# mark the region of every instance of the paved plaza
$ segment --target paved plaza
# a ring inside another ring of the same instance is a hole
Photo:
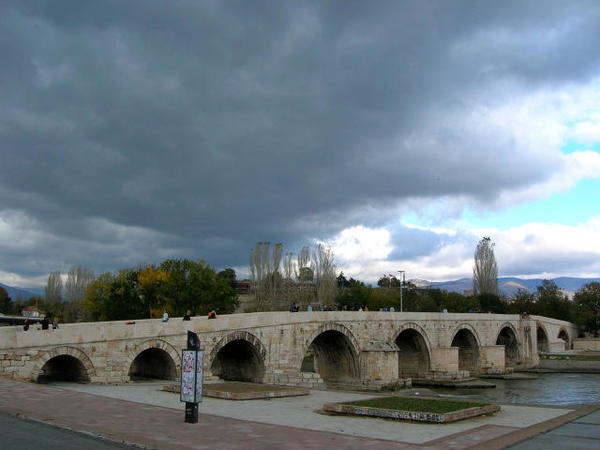
[[[0,412],[98,436],[116,442],[123,442],[151,448],[358,448],[478,448],[501,448],[521,442],[517,448],[541,448],[535,439],[545,439],[550,442],[578,439],[586,443],[600,444],[600,426],[595,407],[575,409],[504,405],[501,412],[489,417],[482,417],[452,424],[440,425],[405,423],[386,420],[324,415],[318,412],[324,403],[369,397],[369,394],[325,391],[313,391],[308,396],[265,400],[235,401],[207,398],[200,405],[199,424],[184,424],[183,405],[176,394],[161,391],[158,383],[136,383],[116,386],[75,384],[41,385],[0,378]],[[526,440],[537,434],[534,440]]]

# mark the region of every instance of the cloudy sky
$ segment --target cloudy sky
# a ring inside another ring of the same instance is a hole
[[[600,9],[595,1],[290,1],[17,1],[0,3],[0,282],[16,286],[44,286],[49,272],[81,264],[99,273],[172,258],[202,258],[217,269],[232,267],[246,273],[249,251],[257,241],[283,242],[285,251],[296,251],[304,244],[327,242],[335,251],[337,265],[346,275],[373,282],[384,273],[406,270],[408,278],[447,280],[471,275],[474,248],[482,235],[493,238],[501,276],[600,276]]]

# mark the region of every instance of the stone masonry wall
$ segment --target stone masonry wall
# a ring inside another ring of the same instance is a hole
[[[527,352],[528,345],[535,349],[535,323],[542,323],[548,333],[550,344],[558,342],[559,330],[565,330],[570,337],[576,336],[576,329],[571,323],[538,317],[522,318],[516,315],[373,312],[276,312],[219,316],[215,321],[197,317],[187,322],[174,317],[165,324],[158,320],[143,320],[132,323],[123,321],[73,324],[63,324],[58,330],[41,330],[32,328],[26,332],[19,327],[0,327],[0,373],[19,379],[35,379],[46,362],[56,355],[65,354],[78,359],[86,369],[92,382],[103,383],[126,382],[131,364],[137,355],[149,348],[159,348],[170,355],[179,371],[181,350],[185,346],[187,329],[198,333],[205,350],[205,370],[209,377],[211,364],[221,348],[231,339],[248,340],[256,347],[265,369],[263,382],[320,386],[324,382],[318,374],[301,372],[300,367],[310,344],[323,333],[329,330],[339,333],[358,358],[358,380],[388,382],[399,378],[395,341],[400,332],[409,328],[418,331],[423,337],[432,372],[447,373],[458,373],[457,348],[451,348],[452,339],[460,329],[468,329],[474,336],[480,350],[495,346],[498,334],[503,327],[509,326],[516,331],[521,358],[532,363],[537,357],[535,350]],[[482,350],[482,368],[501,367],[499,350]],[[524,337],[526,326],[531,327],[529,338]]]

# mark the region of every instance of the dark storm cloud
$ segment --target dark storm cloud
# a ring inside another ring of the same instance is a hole
[[[6,272],[54,271],[53,262],[86,263],[100,270],[171,256],[203,257],[216,266],[246,264],[249,248],[258,240],[282,241],[293,246],[315,237],[327,237],[348,225],[389,219],[382,211],[359,220],[366,205],[376,211],[405,199],[460,195],[494,199],[502,189],[523,186],[550,176],[557,160],[540,157],[514,145],[513,136],[502,130],[471,127],[465,118],[477,108],[491,108],[528,89],[583,82],[598,75],[599,13],[589,2],[506,2],[494,6],[481,2],[227,2],[75,1],[21,2],[3,3],[0,19],[2,69],[0,73],[0,143],[3,159],[0,171],[0,210],[24,212],[44,234],[35,249],[12,255],[3,252],[0,268]]]
[[[440,233],[436,233],[432,231],[405,227],[401,227],[394,230],[391,236],[391,243],[394,249],[386,258],[392,261],[397,260],[410,260],[419,257],[433,254],[441,249],[444,244],[452,240],[450,236]]]

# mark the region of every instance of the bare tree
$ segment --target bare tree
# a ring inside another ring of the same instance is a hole
[[[92,270],[88,268],[80,266],[71,266],[71,267],[67,275],[67,280],[65,285],[66,289],[66,300],[70,302],[74,302],[82,300],[84,298],[88,284],[94,280],[94,274]]]
[[[330,248],[320,244],[313,252],[311,261],[310,247],[304,245],[294,259],[294,253],[286,253],[282,259],[283,251],[283,244],[275,244],[271,253],[270,242],[258,242],[251,251],[249,259],[249,266],[255,300],[255,307],[257,311],[285,309],[293,302],[303,305],[315,302],[315,293],[318,301],[324,304],[333,303],[336,290],[336,279],[333,253]]]
[[[284,278],[291,281],[295,278],[295,274],[296,270],[294,262],[294,254],[290,252],[285,254],[283,260],[283,264]]]
[[[268,256],[268,248],[271,244],[268,242],[258,242],[251,251],[249,260],[250,266],[250,272],[253,290],[255,298],[255,307],[258,312],[264,310],[266,301],[265,298],[265,286],[263,281],[268,271],[268,261],[264,261]]]
[[[474,255],[473,278],[473,289],[475,295],[486,294],[491,294],[498,295],[498,270],[494,252],[494,244],[489,237],[484,237],[478,244]]]
[[[273,246],[269,275],[269,302],[272,309],[280,309],[284,300],[282,297],[282,278],[280,270],[283,247],[281,243],[278,243]]]
[[[297,259],[297,266],[298,270],[305,267],[309,267],[310,261],[310,250],[308,246],[305,246],[301,248],[302,249],[298,252]]]
[[[334,255],[330,247],[320,243],[313,252],[313,264],[315,276],[317,299],[321,305],[328,305],[333,303],[336,292],[336,280],[334,259]]]
[[[310,255],[310,250],[308,246],[303,246],[297,256],[297,271],[296,278],[300,281],[305,282],[309,281],[313,281],[314,275],[314,271],[311,266]]]
[[[255,298],[255,308],[259,311],[277,309],[282,301],[281,291],[282,281],[280,270],[283,248],[282,243],[275,244],[271,254],[270,249],[270,242],[258,242],[251,252],[249,260],[250,264],[250,272]]]
[[[296,272],[295,261],[295,254],[289,252],[284,255],[282,266],[283,265],[282,295],[282,302],[285,304],[289,304],[297,302],[295,276]]]
[[[60,271],[51,272],[48,277],[47,284],[45,288],[45,301],[53,305],[61,303],[62,297],[62,288],[63,286]]]

